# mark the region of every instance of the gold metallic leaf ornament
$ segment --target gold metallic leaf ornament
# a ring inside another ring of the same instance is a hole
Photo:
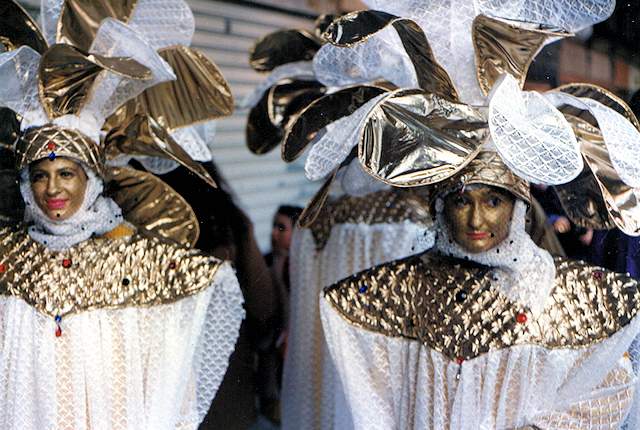
[[[348,47],[361,43],[389,26],[393,26],[397,32],[408,55],[414,66],[419,85],[424,90],[454,102],[460,100],[453,83],[445,70],[436,60],[425,34],[419,25],[411,20],[378,11],[367,10],[348,14],[336,20],[331,24],[323,35],[333,45]]]
[[[465,104],[453,103],[434,94],[426,94],[418,90],[399,90],[382,99],[368,115],[359,146],[358,156],[365,170],[378,179],[392,186],[408,186],[429,185],[447,178],[455,174],[473,159],[488,136],[489,132],[484,115],[478,110]]]
[[[324,96],[311,103],[291,119],[282,147],[282,157],[284,161],[289,162],[293,161],[301,155],[305,149],[314,139],[319,131],[340,118],[350,115],[373,98],[387,91],[386,87],[368,86],[363,85],[350,87],[341,90]]]
[[[42,56],[39,69],[39,93],[42,104],[50,119],[52,119],[69,114],[77,114],[84,106],[91,94],[91,89],[98,75],[104,71],[110,72],[125,76],[131,79],[147,80],[152,77],[149,69],[132,59],[121,57],[105,57],[93,54],[85,54],[73,46],[62,44],[56,44],[49,48]]]
[[[108,173],[108,194],[118,205],[123,211],[126,220],[135,225],[174,241],[186,247],[193,247],[199,238],[199,224],[195,214],[190,206],[180,195],[164,182],[152,174],[129,168],[112,168]]]
[[[110,17],[122,22],[127,23],[131,17],[139,0],[64,0],[60,15],[58,22],[57,33],[57,42],[73,45],[82,50],[88,51],[91,45],[94,40],[101,22],[106,18]]]
[[[26,12],[22,7],[13,0],[2,0],[0,7],[0,42],[4,47],[4,51],[11,51],[17,49],[22,46],[29,46],[37,52],[41,54],[47,49],[47,43],[36,23]]]
[[[250,64],[253,69],[260,72],[265,72],[270,71],[281,65],[293,62],[302,61],[308,61],[312,60],[315,54],[320,48],[322,44],[316,36],[304,30],[282,30],[267,35],[255,43],[250,53]]]
[[[523,28],[523,23],[517,24],[502,20],[480,15],[473,20],[472,32],[475,55],[476,70],[478,82],[483,93],[487,96],[495,83],[502,74],[508,73],[515,77],[522,88],[526,79],[528,70],[534,58],[546,43],[551,40],[571,36],[571,33],[539,28],[531,23],[531,28]]]
[[[278,82],[266,91],[257,105],[253,107],[249,113],[246,130],[247,147],[255,154],[265,154],[281,143],[285,133],[285,128],[300,110],[324,94],[326,89],[322,84],[314,80],[291,79],[287,78]]]
[[[154,120],[148,116],[137,115],[119,127],[111,130],[104,139],[104,143],[106,150],[106,156],[108,160],[113,159],[123,154],[131,155],[159,157],[172,160],[184,166],[211,186],[216,188],[216,184],[204,167],[192,159],[172,137],[169,133]]]
[[[147,89],[137,97],[129,101],[107,120],[106,128],[116,127],[123,122],[136,115],[149,115],[162,126],[172,131],[178,128],[227,116],[233,112],[234,102],[230,87],[217,66],[198,50],[183,46],[177,46],[159,50],[159,54],[171,67],[176,75],[176,80],[164,82]]]

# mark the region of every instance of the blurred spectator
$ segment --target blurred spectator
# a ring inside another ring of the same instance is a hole
[[[280,423],[280,408],[279,404],[283,361],[286,344],[287,327],[289,316],[289,293],[290,289],[289,276],[289,251],[293,229],[302,211],[302,207],[283,205],[278,208],[274,216],[271,237],[271,252],[265,255],[265,259],[271,271],[278,294],[279,306],[274,330],[261,344],[258,363],[259,397],[261,413],[271,421],[275,423]]]

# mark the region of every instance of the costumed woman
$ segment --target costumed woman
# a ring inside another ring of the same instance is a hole
[[[420,192],[398,190],[373,180],[363,172],[357,159],[335,160],[334,154],[322,152],[331,164],[331,177],[307,206],[299,220],[299,227],[294,230],[290,251],[290,314],[281,399],[282,429],[344,429],[351,425],[346,416],[336,416],[333,410],[344,402],[322,334],[318,305],[318,298],[323,288],[345,277],[371,266],[413,254],[428,248],[434,243],[427,200]],[[324,83],[323,76],[314,73],[314,63],[310,62],[324,43],[315,34],[302,30],[283,30],[269,35],[257,42],[251,55],[251,64],[259,72],[271,71],[270,75],[244,103],[251,107],[246,137],[250,149],[257,154],[264,154],[281,144],[284,161],[292,162],[309,146],[331,146],[334,141],[318,140],[312,142],[314,135],[330,122],[322,123],[325,112],[329,114],[326,118],[347,114],[353,103],[363,96],[363,89],[353,88],[332,96],[338,90],[358,81],[358,77],[337,82]],[[290,132],[297,115],[305,115],[299,121],[299,127],[306,123],[307,129],[298,128]],[[329,16],[317,21],[319,32],[330,20]],[[309,117],[317,121],[306,122]]]
[[[13,109],[21,117],[21,131],[15,146],[16,165],[25,206],[24,222],[0,230],[0,424],[3,429],[195,429],[202,420],[222,380],[244,315],[242,294],[230,264],[187,248],[197,240],[198,223],[190,207],[168,186],[151,174],[109,164],[117,158],[133,155],[163,155],[190,166],[194,172],[212,184],[211,178],[181,151],[167,130],[144,112],[125,121],[111,117],[123,103],[158,83],[189,78],[174,74],[171,64],[179,62],[184,70],[206,69],[208,62],[174,40],[179,36],[186,46],[193,31],[193,15],[183,0],[156,2],[92,4],[91,9],[72,1],[43,1],[43,33],[17,4],[9,0],[2,5],[0,27],[5,53],[0,54],[0,74],[5,85],[0,91],[0,105]],[[169,24],[162,18],[168,13],[176,18]]]
[[[325,33],[342,58],[364,58],[377,55],[376,39],[396,39],[422,78],[416,88],[390,90],[357,122],[350,123],[364,170],[381,181],[402,186],[430,185],[434,197],[437,237],[432,251],[368,269],[326,289],[320,304],[325,337],[347,401],[335,413],[349,417],[355,429],[525,429],[616,429],[626,421],[629,428],[637,428],[637,407],[633,406],[637,378],[632,365],[631,345],[640,330],[638,283],[627,276],[551,255],[534,244],[525,229],[530,182],[553,185],[573,221],[586,227],[607,228],[617,227],[635,236],[640,233],[640,208],[638,204],[640,128],[628,106],[602,88],[586,84],[574,84],[543,93],[521,91],[529,64],[543,44],[568,34],[557,29],[575,30],[606,18],[613,11],[613,2],[532,1],[506,5],[495,2],[416,1],[380,2],[372,0],[367,3],[384,11],[359,11],[334,22]]]

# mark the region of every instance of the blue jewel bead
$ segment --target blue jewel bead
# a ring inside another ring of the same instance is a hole
[[[359,290],[360,293],[363,293],[367,291],[367,287],[368,286],[364,285],[360,287]]]
[[[62,319],[62,318],[60,315],[56,315],[55,317],[55,321],[56,323],[60,323]]]
[[[54,161],[56,158],[56,154],[53,152],[51,152],[48,156],[48,157],[50,161]]]

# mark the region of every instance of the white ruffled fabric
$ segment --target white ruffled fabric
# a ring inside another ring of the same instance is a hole
[[[325,300],[321,298],[320,309],[325,338],[343,390],[346,401],[336,405],[336,415],[353,424],[340,429],[378,429],[382,430],[431,429],[467,430],[484,429],[508,430],[534,426],[544,429],[618,429],[625,419],[632,403],[636,380],[630,360],[623,356],[640,330],[640,318],[635,318],[627,327],[606,340],[587,348],[569,349],[550,349],[529,345],[522,345],[490,352],[459,364],[415,340],[391,337],[352,326]],[[555,269],[549,255],[524,237],[524,203],[516,202],[510,234],[499,254],[491,251],[472,255],[451,243],[441,213],[437,218],[439,235],[435,246],[442,252],[496,267],[493,274],[499,278],[495,285],[511,298],[527,305],[535,313],[544,304],[555,278]]]
[[[196,429],[206,413],[225,373],[229,357],[234,348],[240,324],[244,316],[242,293],[230,264],[225,263],[218,271],[209,288],[197,294],[166,305],[85,311],[65,318],[61,321],[62,337],[55,337],[56,324],[53,319],[42,314],[19,298],[0,296],[0,426],[4,430],[40,430],[45,429],[68,430],[157,430]]]
[[[341,224],[334,226],[326,246],[321,251],[316,251],[316,245],[310,229],[294,230],[290,254],[291,294],[290,298],[291,312],[287,353],[284,369],[282,397],[282,429],[287,430],[335,430],[351,428],[350,418],[341,413],[345,401],[326,347],[322,330],[318,305],[318,297],[323,288],[369,267],[426,250],[433,245],[434,232],[422,224],[406,221],[394,224]]]

